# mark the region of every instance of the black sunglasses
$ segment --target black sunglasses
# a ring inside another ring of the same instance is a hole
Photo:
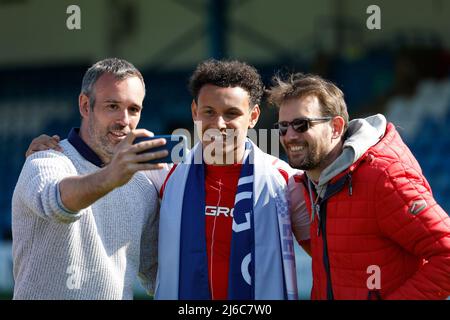
[[[302,133],[307,131],[310,127],[312,122],[327,121],[331,120],[334,117],[322,117],[318,118],[297,118],[291,121],[292,122],[284,121],[278,122],[274,124],[274,127],[279,130],[280,135],[283,136],[286,134],[289,127],[290,125],[297,132]]]

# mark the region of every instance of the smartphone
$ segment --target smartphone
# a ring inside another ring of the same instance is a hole
[[[183,135],[156,135],[152,137],[136,137],[132,144],[136,144],[140,142],[163,138],[166,140],[166,145],[160,146],[143,151],[138,154],[149,152],[153,152],[163,150],[167,150],[169,154],[166,157],[150,160],[146,162],[151,164],[162,163],[179,163],[183,161],[187,153],[187,138]]]

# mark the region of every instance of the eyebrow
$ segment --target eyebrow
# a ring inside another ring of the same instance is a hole
[[[242,110],[236,107],[232,106],[231,107],[227,107],[226,111],[240,111]],[[201,108],[206,108],[213,109],[215,108],[209,105],[205,105],[200,107]]]
[[[121,101],[119,100],[112,99],[108,99],[103,101],[105,103],[121,103]]]
[[[108,99],[102,102],[105,103],[114,103],[118,104],[122,103],[122,101],[113,99]],[[132,104],[131,106],[137,107],[141,109],[143,109],[143,106],[136,104]]]

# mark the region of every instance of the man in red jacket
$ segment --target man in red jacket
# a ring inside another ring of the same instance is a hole
[[[317,76],[312,75],[294,74],[285,79],[275,77],[273,86],[269,91],[269,100],[279,107],[279,122],[275,125],[279,129],[281,143],[285,149],[292,167],[304,170],[305,174],[297,180],[305,185],[305,196],[311,219],[311,237],[313,284],[312,299],[446,299],[450,294],[450,218],[437,203],[416,159],[401,139],[393,124],[387,122],[383,115],[349,121],[342,91],[333,84]]]

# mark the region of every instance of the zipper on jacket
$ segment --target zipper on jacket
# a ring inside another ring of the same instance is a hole
[[[315,213],[316,211],[318,216],[317,231],[317,236],[320,236],[321,227],[322,221],[321,223],[322,219],[320,217],[320,209],[321,211],[320,204],[318,203],[314,205],[315,209]]]
[[[328,251],[328,247],[326,229],[326,218],[327,200],[325,200],[319,214],[320,218],[318,229],[318,237],[321,229],[323,244],[323,262],[326,274],[327,282],[327,300],[334,300],[331,278],[331,272]]]
[[[331,197],[340,192],[344,188],[346,183],[349,182],[349,194],[352,195],[351,172],[350,174],[345,175],[333,184],[328,184],[324,197],[318,201],[316,209],[318,209],[318,215],[320,218],[318,222],[318,237],[321,233],[323,244],[323,262],[326,274],[327,282],[327,300],[334,300],[334,295],[332,286],[331,271],[328,250],[328,246],[326,229],[327,217],[327,207],[328,201]]]
[[[350,171],[348,175],[349,189],[349,196],[352,196],[352,174]]]

